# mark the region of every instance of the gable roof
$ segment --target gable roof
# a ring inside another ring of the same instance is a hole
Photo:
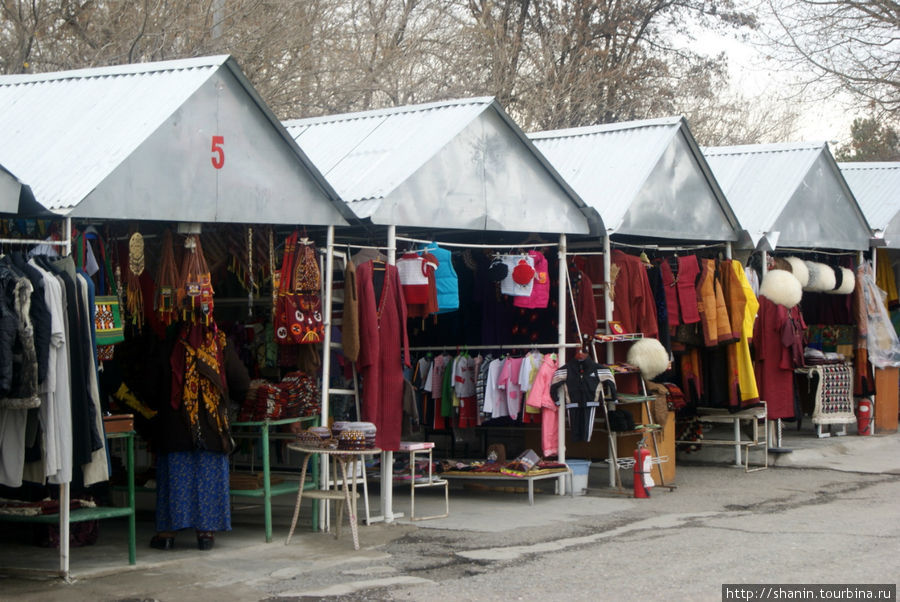
[[[138,219],[210,222],[297,223],[301,215],[309,225],[344,224],[343,207],[328,184],[312,166],[228,55],[40,74],[0,76],[0,162],[30,185],[38,202],[58,214],[87,218]],[[213,165],[217,135],[226,160],[220,169]]]
[[[0,165],[0,213],[5,214],[23,216],[34,216],[45,215],[49,212],[36,202],[29,186],[21,182],[16,176]]]
[[[843,176],[872,228],[876,231],[876,236],[882,236],[887,247],[900,249],[900,162],[843,162],[838,164]]]
[[[751,246],[771,250],[777,247],[824,248],[863,250],[869,247],[871,229],[824,142],[813,142],[715,147],[706,147],[703,151],[711,168],[748,235]]]
[[[683,117],[668,117],[659,119],[625,122],[534,133],[528,135],[574,189],[602,216],[610,234],[634,235],[658,238],[725,241],[737,239],[740,233],[738,221],[719,187]]]
[[[564,181],[493,98],[478,97],[284,122],[286,128],[358,217],[387,225],[458,228],[464,229],[556,232],[585,234],[602,230],[599,218]]]

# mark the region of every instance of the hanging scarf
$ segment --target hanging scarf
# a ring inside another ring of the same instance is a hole
[[[214,323],[209,328],[202,322],[185,324],[171,356],[173,383],[170,401],[172,408],[181,411],[188,424],[195,447],[199,449],[218,449],[219,446],[207,440],[208,435],[219,437],[223,451],[230,452],[232,448],[227,412],[227,393],[224,375],[224,359],[225,335],[219,332]]]

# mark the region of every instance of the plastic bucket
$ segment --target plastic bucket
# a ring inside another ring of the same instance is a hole
[[[572,489],[575,495],[584,495],[588,487],[588,477],[591,461],[583,459],[567,459],[566,463],[572,471]],[[572,494],[572,491],[567,491],[567,494]]]

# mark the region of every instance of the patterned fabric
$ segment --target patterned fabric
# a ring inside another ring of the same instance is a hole
[[[280,383],[270,383],[259,380],[252,382],[240,414],[240,421],[255,421],[316,415],[320,410],[320,392],[316,380],[303,372],[293,372],[287,374]]]
[[[819,379],[815,399],[815,406],[812,418],[813,424],[843,424],[856,422],[853,401],[853,372],[849,364],[816,365],[809,368],[809,376],[818,375]]]
[[[191,451],[160,455],[157,460],[157,486],[156,531],[176,531],[181,529],[192,528],[202,531],[226,531],[231,529],[228,458],[226,454],[206,451]]]
[[[202,405],[207,415],[211,416],[219,433],[228,432],[227,414],[220,405],[222,393],[221,388],[221,379],[217,382],[209,377],[209,370],[218,376],[222,374],[221,351],[224,346],[224,336],[217,337],[215,331],[209,330],[205,334],[201,346],[194,348],[185,342],[186,368],[182,402],[190,422],[191,430],[195,435],[195,440],[200,439],[200,409]]]

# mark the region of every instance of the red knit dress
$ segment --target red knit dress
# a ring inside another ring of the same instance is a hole
[[[376,299],[374,281],[375,268],[373,262],[369,261],[358,266],[356,271],[358,298],[360,347],[358,361],[359,372],[362,378],[362,412],[364,420],[374,423],[377,429],[375,444],[383,450],[398,451],[401,437],[403,390],[403,365],[409,365],[408,339],[406,325],[406,305],[400,285],[397,268],[391,265],[384,265],[384,282],[380,297]]]

